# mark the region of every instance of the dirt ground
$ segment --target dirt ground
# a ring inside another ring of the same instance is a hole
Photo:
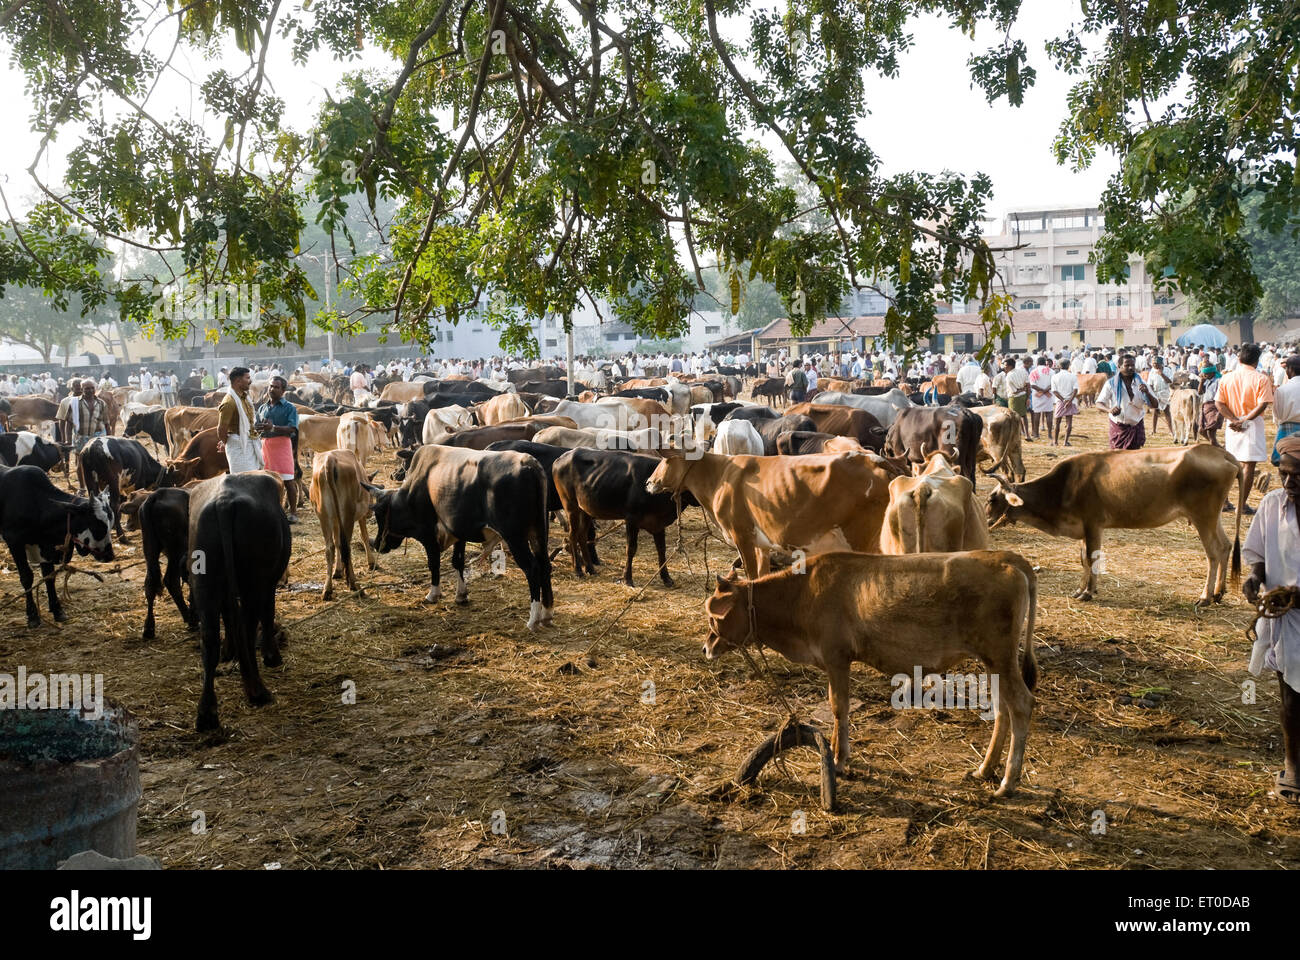
[[[814,751],[792,750],[735,798],[718,799],[714,791],[784,716],[770,687],[736,655],[704,661],[706,575],[701,514],[689,509],[681,535],[686,555],[669,554],[675,590],[653,582],[642,593],[613,582],[624,551],[621,528],[599,544],[605,564],[594,580],[578,581],[564,553],[555,559],[556,628],[532,636],[526,628],[528,590],[517,568],[471,580],[469,606],[424,603],[428,576],[419,546],[381,557],[381,570],[368,572],[358,545],[364,597],[339,588],[331,604],[318,599],[324,575],[319,528],[309,507],[295,533],[290,591],[280,594],[278,614],[289,636],[283,667],[262,672],[277,701],[259,710],[245,704],[234,664],[223,666],[217,684],[223,730],[202,737],[192,729],[201,680],[197,644],[170,603],[159,602],[158,638],[143,643],[143,566],[130,567],[100,584],[73,577],[68,623],[27,631],[20,602],[0,606],[0,670],[102,672],[107,694],[137,717],[141,734],[140,850],[171,868],[625,867],[1262,868],[1300,865],[1300,815],[1270,793],[1280,758],[1277,682],[1262,677],[1255,704],[1242,704],[1251,611],[1237,592],[1205,613],[1194,609],[1207,561],[1189,525],[1107,533],[1100,600],[1070,600],[1079,578],[1078,544],[1014,526],[993,533],[994,545],[1018,551],[1041,569],[1036,651],[1042,670],[1020,791],[995,801],[989,784],[970,779],[992,730],[974,711],[892,710],[889,679],[858,665],[852,714],[855,775],[840,781],[838,811],[821,810]],[[769,653],[766,662],[802,717],[829,729],[823,676]],[[1105,414],[1092,410],[1077,418],[1076,451],[1027,443],[1026,464],[1032,478],[1068,452],[1105,448]],[[645,534],[634,566],[638,588],[648,584],[658,563]],[[706,546],[709,569],[729,566],[733,553],[716,539]],[[118,555],[123,566],[139,558],[137,533]],[[13,597],[18,579],[6,565],[0,590]],[[396,463],[387,453],[380,482]]]

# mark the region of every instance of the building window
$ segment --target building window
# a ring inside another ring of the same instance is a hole
[[[1037,251],[1027,251],[1023,253],[1023,258],[1033,258],[1037,256]]]
[[[1014,229],[1020,232],[1038,232],[1046,229],[1046,219],[1040,216],[1038,217],[1018,217],[1013,221]]]
[[[550,315],[545,318],[545,326],[549,328],[554,328],[556,325],[556,319],[554,315]]]
[[[1127,296],[1117,295],[1112,295],[1107,298],[1107,306],[1112,307],[1120,307],[1129,305],[1129,299]]]
[[[1039,301],[1033,300],[1026,300],[1021,303],[1018,309],[1025,310],[1037,310],[1041,309],[1041,305]]]
[[[1085,216],[1081,215],[1077,216],[1059,216],[1051,218],[1051,225],[1053,229],[1082,229],[1087,225]]]
[[[1079,254],[1079,249],[1066,249],[1066,255],[1074,256]]]
[[[720,330],[720,326],[715,325],[713,326],[706,326],[705,331],[706,335],[714,335],[718,334]]]
[[[619,339],[619,334],[615,333],[607,333],[603,335],[607,342],[617,342]]]
[[[1065,298],[1062,302],[1062,309],[1079,309],[1083,307],[1082,299],[1075,297]]]
[[[546,346],[552,348],[557,347],[557,339],[546,339]]]
[[[1153,302],[1157,305],[1172,305],[1174,302],[1174,297],[1172,293],[1167,291],[1155,293]]]
[[[1071,281],[1082,282],[1085,278],[1085,266],[1081,264],[1065,265],[1060,267],[1060,277],[1061,281],[1066,282]]]
[[[446,332],[445,341],[449,342],[453,341],[454,337],[453,336],[453,330],[449,329]]]
[[[623,337],[624,341],[634,341],[637,339],[637,335],[634,331],[629,333],[625,333]]]

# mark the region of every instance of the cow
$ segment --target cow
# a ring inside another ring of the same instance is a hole
[[[299,451],[306,453],[320,453],[336,449],[338,445],[339,426],[342,418],[338,416],[322,415],[300,416],[298,429]]]
[[[694,404],[689,412],[695,423],[695,438],[697,445],[702,447],[708,444],[716,432],[718,425],[734,411],[746,407],[747,403],[733,402]],[[775,413],[766,407],[755,407],[759,409]]]
[[[627,410],[626,425],[617,429],[634,430],[651,427],[661,431],[671,422],[668,408],[659,401],[639,398],[605,397],[596,402],[597,406],[617,404]],[[690,413],[688,407],[686,413]]]
[[[218,412],[215,408],[183,407],[178,406],[167,409],[164,413],[164,423],[169,453],[173,457],[178,455],[185,443],[195,434],[202,430],[218,426]]]
[[[48,474],[55,466],[63,465],[66,473],[67,453],[69,448],[47,440],[29,431],[21,431],[14,433],[0,434],[0,465],[11,467],[25,465],[37,466]]]
[[[538,431],[532,438],[538,442],[569,448],[582,448],[633,451],[651,451],[662,447],[659,431],[648,427],[638,430],[626,431],[584,428],[549,427]]]
[[[81,487],[93,496],[106,489],[109,496],[109,503],[115,517],[115,531],[119,538],[126,539],[121,525],[120,507],[124,482],[136,489],[151,489],[164,480],[165,468],[149,454],[142,444],[132,439],[105,436],[94,438],[82,448],[78,456],[78,472]]]
[[[792,568],[748,582],[718,579],[716,590],[705,603],[710,626],[703,650],[707,659],[753,643],[773,648],[793,662],[820,665],[829,676],[829,701],[834,720],[831,746],[837,767],[846,773],[849,765],[849,720],[852,662],[863,662],[892,677],[937,674],[971,656],[980,659],[988,675],[1000,678],[995,698],[997,713],[989,747],[975,775],[997,780],[997,766],[1009,735],[1010,747],[996,797],[1010,796],[1019,782],[1038,673],[1033,647],[1037,600],[1036,576],[1029,562],[1007,550],[975,552],[880,557],[840,551],[807,558],[805,569]],[[946,597],[950,602],[916,602],[918,598]]]
[[[380,441],[373,428],[376,424],[364,413],[350,412],[341,415],[336,431],[336,449],[348,450],[355,455],[363,470],[369,458],[380,449]]]
[[[586,404],[565,399],[558,402],[553,410],[547,411],[553,415],[571,418],[577,427],[617,430],[639,429],[650,425],[640,412],[622,402]]]
[[[1173,391],[1170,398],[1169,407],[1171,412],[1174,441],[1184,445],[1195,442],[1198,436],[1201,413],[1201,400],[1196,390],[1181,388]]]
[[[165,477],[159,481],[160,486],[181,486],[197,481],[211,479],[228,471],[228,461],[224,453],[217,450],[217,429],[213,427],[199,432],[192,437],[178,456],[167,462]]]
[[[816,430],[816,424],[810,417],[786,415],[772,419],[760,419],[751,421],[756,431],[762,440],[764,455],[772,456],[777,454],[776,446],[778,438],[785,433],[800,431],[812,432]],[[733,417],[723,423],[730,422],[737,418]]]
[[[414,451],[400,489],[376,492],[373,510],[378,531],[373,545],[381,553],[391,552],[410,536],[425,548],[431,581],[427,602],[440,600],[440,551],[452,544],[452,564],[457,576],[456,604],[469,603],[464,571],[466,542],[484,543],[493,532],[501,537],[526,577],[530,595],[529,630],[553,625],[553,596],[548,544],[547,481],[541,465],[527,454],[427,445]]]
[[[751,399],[757,401],[761,398],[767,398],[784,405],[789,402],[790,388],[782,377],[769,377],[751,384]]]
[[[30,563],[37,559],[46,588],[49,610],[56,622],[64,622],[67,618],[56,592],[54,565],[69,562],[74,552],[102,561],[113,560],[112,533],[114,517],[109,505],[107,492],[88,498],[77,497],[56,488],[45,472],[38,467],[29,465],[2,469],[0,476],[0,533],[10,550],[25,596],[28,628],[38,627],[41,621],[35,598],[34,579]]]
[[[883,452],[886,456],[906,456],[912,463],[925,463],[929,453],[940,450],[957,465],[960,473],[975,485],[980,442],[984,427],[984,420],[972,411],[959,407],[914,408],[901,412],[889,429]]]
[[[853,438],[864,448],[879,452],[883,449],[887,431],[873,415],[864,410],[848,406],[807,402],[792,406],[787,411],[788,416],[806,416],[813,420],[817,431]]]
[[[531,412],[526,403],[516,395],[507,393],[489,399],[478,405],[476,411],[480,423],[486,426],[495,425],[503,422],[528,416]]]
[[[667,568],[665,530],[678,519],[678,504],[673,495],[648,491],[647,482],[660,462],[659,457],[606,449],[575,448],[555,461],[552,474],[562,506],[569,518],[569,547],[577,577],[595,573],[593,519],[620,520],[624,522],[627,547],[625,565],[620,582],[634,587],[632,568],[640,529],[644,529],[652,535],[660,565],[658,572],[664,587],[676,586]],[[693,505],[695,501],[688,494],[681,498],[681,506]]]
[[[343,449],[316,454],[313,460],[310,500],[320,522],[326,555],[326,580],[320,599],[328,601],[332,598],[334,577],[343,576],[349,589],[355,592],[359,589],[352,562],[351,541],[353,528],[358,524],[370,571],[376,569],[377,565],[366,527],[366,519],[371,509],[371,495],[376,489],[366,482],[363,465],[352,451]]]
[[[1095,373],[1091,374],[1078,374],[1078,393],[1076,399],[1081,410],[1094,405],[1096,399],[1107,379],[1111,378],[1114,374]]]
[[[989,459],[993,462],[988,469],[981,468],[985,474],[1005,473],[1018,482],[1023,482],[1027,476],[1022,455],[1022,434],[1020,421],[1008,408],[994,405],[972,408],[972,412],[981,417],[986,427],[981,435],[981,448],[978,460]]]
[[[955,473],[941,452],[934,452],[928,457],[925,469],[918,476],[894,478],[890,483],[890,503],[882,526],[880,552],[890,554],[969,551],[987,549],[989,545],[987,523],[969,481]]]
[[[131,438],[142,436],[148,436],[159,450],[169,450],[169,444],[165,422],[165,408],[159,408],[155,410],[143,411],[128,411],[123,433],[124,437]]]
[[[1206,443],[1183,448],[1116,450],[1076,454],[1057,463],[1047,474],[1026,483],[1014,483],[1000,476],[985,510],[991,531],[1005,523],[1023,522],[1050,535],[1082,539],[1082,584],[1071,596],[1084,601],[1093,599],[1097,591],[1097,573],[1101,571],[1101,539],[1105,529],[1153,529],[1183,517],[1196,527],[1207,555],[1208,567],[1205,585],[1196,606],[1206,606],[1223,598],[1230,551],[1234,586],[1240,576],[1240,549],[1232,548],[1220,525],[1220,514],[1235,477],[1244,503],[1244,472],[1240,463],[1222,448]],[[1238,511],[1236,536],[1239,548],[1241,515]]]
[[[196,729],[201,732],[216,729],[219,724],[214,682],[221,651],[221,627],[224,622],[228,647],[238,659],[246,697],[251,706],[263,706],[275,700],[262,681],[255,656],[259,637],[263,663],[270,668],[282,664],[274,618],[276,587],[286,573],[291,553],[291,531],[283,508],[284,488],[279,478],[262,470],[211,478],[191,488],[189,514],[190,579],[194,614],[200,626],[203,686],[197,709]]]
[[[35,428],[39,430],[44,424],[53,422],[58,411],[58,405],[45,397],[39,396],[16,396],[8,398],[10,407],[9,420],[9,430],[20,430],[24,428]]]
[[[425,444],[440,443],[454,432],[472,428],[475,424],[474,416],[470,410],[457,404],[428,410],[424,417],[419,440]],[[403,443],[408,440],[404,431],[402,437]],[[403,420],[403,427],[407,421]]]
[[[776,445],[778,455],[787,456],[799,456],[824,453],[857,452],[865,452],[865,448],[852,438],[838,436],[827,433],[807,431],[793,431],[779,435]]]
[[[741,419],[724,420],[718,428],[711,448],[713,452],[724,455],[744,454],[758,456],[765,455],[765,441],[751,422]]]
[[[190,631],[198,630],[198,625],[193,616],[192,589],[188,606],[182,592],[182,577],[186,575],[188,565],[189,505],[189,490],[174,488],[162,488],[151,492],[137,491],[143,498],[136,511],[135,524],[141,531],[142,549],[146,562],[145,590],[147,613],[142,633],[142,640],[152,640],[155,636],[155,601],[165,586]],[[162,572],[161,559],[164,555],[167,561],[166,574]]]
[[[817,404],[829,404],[855,407],[873,415],[885,430],[892,426],[899,413],[912,409],[914,405],[905,393],[900,389],[894,388],[876,396],[867,396],[851,393],[847,394],[833,391],[818,393],[816,400]]]
[[[837,549],[878,552],[881,525],[888,502],[889,474],[868,455],[852,453],[794,457],[722,456],[706,452],[692,460],[670,451],[646,483],[649,493],[689,492],[738,553],[748,579],[767,573],[772,549],[799,550],[811,553]]]

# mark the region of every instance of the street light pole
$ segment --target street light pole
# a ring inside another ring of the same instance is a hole
[[[575,393],[574,360],[574,337],[570,315],[566,313],[564,319],[566,330],[566,370],[568,385],[568,394],[572,397]]]

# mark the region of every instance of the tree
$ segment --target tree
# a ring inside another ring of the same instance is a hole
[[[485,305],[507,351],[536,351],[525,317],[569,313],[579,298],[601,298],[644,336],[674,337],[706,284],[700,260],[716,262],[727,275],[740,264],[777,291],[797,333],[837,308],[850,287],[877,284],[889,302],[884,335],[913,344],[932,330],[937,300],[977,302],[991,342],[1005,332],[1010,299],[994,293],[995,263],[979,227],[992,190],[988,177],[917,171],[883,175],[879,156],[864,137],[866,74],[894,75],[915,14],[939,13],[972,38],[979,24],[992,26],[998,42],[969,61],[973,78],[990,96],[1018,104],[1036,76],[1025,43],[1014,36],[1020,0],[889,0],[863,5],[790,0],[781,11],[744,0],[660,0],[650,8],[628,0],[418,0],[400,5],[324,0],[289,7],[280,0],[201,0],[159,8],[139,0],[15,0],[0,11],[0,29],[27,81],[37,129],[48,139],[83,128],[59,191],[36,176],[45,143],[29,169],[43,195],[89,229],[159,252],[171,273],[197,283],[254,283],[261,291],[258,323],[226,327],[226,335],[276,343],[305,336],[308,302],[318,296],[298,255],[308,215],[350,256],[360,315],[389,319],[404,338],[427,341],[431,318],[452,319]],[[1174,285],[1236,310],[1260,294],[1241,233],[1241,170],[1257,168],[1263,222],[1272,233],[1296,221],[1300,192],[1293,167],[1296,35],[1291,2],[1224,3],[1220,0],[1087,0],[1080,23],[1049,44],[1049,56],[1079,77],[1057,147],[1060,161],[1086,165],[1099,149],[1114,150],[1122,162],[1103,199],[1107,227],[1098,250],[1102,278],[1118,275],[1130,251],[1142,253],[1156,272],[1172,265]],[[393,73],[347,73],[309,131],[291,129],[265,79],[267,51],[287,43],[299,57],[326,51],[344,65],[360,44],[392,52]],[[167,36],[196,53],[228,36],[249,59],[240,75],[215,66],[193,77],[209,111],[228,118],[223,137],[149,110],[150,90],[178,62],[155,54],[144,38]],[[354,196],[398,207],[384,251],[354,257],[346,209]],[[157,297],[155,275],[130,277],[115,292],[125,317],[147,317]],[[794,188],[777,172],[782,163],[799,171]]]
[[[738,282],[733,286],[730,273],[724,273],[719,267],[708,267],[701,269],[706,289],[694,298],[694,308],[699,311],[720,311],[725,315],[735,316],[737,324],[742,330],[758,329],[771,321],[787,316],[786,306],[773,285],[756,277],[750,279],[750,263],[739,264],[734,272]]]

